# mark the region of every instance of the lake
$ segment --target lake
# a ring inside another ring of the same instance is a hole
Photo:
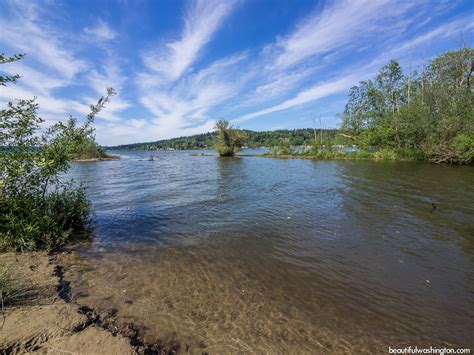
[[[113,310],[121,323],[133,322],[149,342],[157,341],[195,353],[373,353],[388,352],[388,347],[421,346],[474,347],[474,167],[440,166],[425,163],[362,161],[324,161],[254,157],[221,158],[210,156],[192,156],[190,152],[159,152],[155,161],[147,161],[150,152],[119,152],[122,158],[117,161],[74,164],[68,174],[85,185],[96,213],[96,225],[93,242],[80,246],[66,258],[65,276],[71,283],[74,300],[103,312]]]

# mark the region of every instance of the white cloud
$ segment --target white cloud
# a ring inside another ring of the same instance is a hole
[[[115,31],[111,29],[111,27],[106,23],[103,20],[99,19],[96,25],[92,27],[88,27],[84,28],[84,31],[92,40],[107,41],[113,40],[117,35]]]
[[[172,85],[163,85],[155,83],[151,74],[140,74],[138,81],[142,91],[140,101],[153,115],[152,123],[156,128],[146,128],[149,132],[154,130],[159,133],[161,138],[170,138],[172,134],[179,132],[193,132],[202,133],[204,129],[210,129],[213,125],[213,120],[209,120],[209,112],[235,95],[239,91],[246,76],[242,76],[239,70],[241,65],[247,58],[247,54],[241,54],[221,59],[196,72],[184,75]]]
[[[40,63],[53,75],[65,80],[72,80],[77,74],[86,70],[90,66],[86,61],[75,58],[73,54],[65,47],[61,40],[61,34],[41,23],[35,14],[35,7],[29,7],[25,13],[20,11],[16,12],[17,18],[12,18],[0,17],[0,23],[1,33],[0,42],[13,48],[19,53],[25,53],[35,61]]]
[[[280,38],[273,47],[276,57],[273,65],[279,68],[286,68],[294,65],[312,56],[325,53],[340,47],[349,45],[353,42],[356,43],[368,35],[372,36],[376,33],[388,33],[406,26],[406,21],[398,18],[395,24],[389,23],[388,19],[402,14],[415,6],[416,2],[397,3],[396,5],[387,0],[367,1],[355,1],[345,0],[335,2],[330,6],[315,12],[299,24],[294,32],[287,36]]]
[[[276,77],[277,78],[268,83],[263,84],[256,87],[253,94],[256,99],[260,101],[268,100],[288,93],[291,90],[305,78],[311,74],[312,70],[310,69],[306,69],[301,71],[294,71],[288,72]],[[273,79],[271,75],[269,79]]]
[[[111,60],[107,60],[102,67],[103,70],[101,74],[97,69],[92,69],[88,75],[88,80],[90,87],[94,90],[97,95],[97,98],[87,98],[87,102],[93,102],[105,94],[108,87],[112,87],[117,93],[105,107],[97,116],[98,119],[101,119],[114,122],[120,121],[122,118],[120,113],[125,110],[131,107],[132,103],[128,100],[124,99],[122,94],[124,83],[129,79],[122,74],[118,64]]]
[[[37,97],[36,102],[40,105],[39,114],[48,121],[52,121],[56,119],[64,119],[71,114],[87,115],[90,109],[89,105],[96,102],[98,98],[106,93],[106,88],[112,86],[118,91],[122,88],[125,78],[120,75],[119,67],[115,63],[107,62],[102,73],[95,69],[91,69],[93,64],[77,58],[68,41],[65,34],[48,25],[38,13],[39,9],[35,6],[28,6],[20,3],[15,5],[12,17],[0,17],[0,25],[2,32],[0,43],[8,46],[17,53],[27,53],[26,58],[20,61],[6,64],[1,68],[10,74],[18,74],[22,77],[17,84],[6,87],[0,87],[0,99],[5,100],[24,99]],[[97,117],[109,121],[117,121],[121,119],[119,113],[132,105],[118,94]],[[57,89],[74,86],[80,83],[88,83],[95,93],[94,97],[85,97],[74,99],[59,97]],[[110,37],[111,33],[106,32],[105,24],[99,20],[98,29],[101,35]],[[78,76],[87,73],[87,80],[78,81]]]
[[[240,123],[256,117],[266,115],[275,112],[280,111],[303,104],[337,93],[345,91],[357,82],[356,76],[348,76],[333,81],[333,80],[317,84],[310,88],[299,93],[293,98],[286,100],[279,104],[254,112],[241,116],[234,120],[232,122]]]
[[[53,121],[58,118],[63,120],[67,118],[68,114],[65,113],[79,112],[87,114],[89,109],[88,105],[79,101],[68,99],[58,99],[46,92],[34,95],[31,90],[32,89],[19,85],[10,85],[8,88],[4,87],[0,87],[0,100],[9,101],[13,101],[17,99],[31,99],[36,97],[36,103],[38,103],[40,107],[39,111],[39,115],[47,121]]]
[[[196,0],[189,8],[184,18],[185,25],[179,39],[165,44],[165,48],[161,48],[145,55],[143,59],[145,63],[149,68],[167,78],[173,80],[177,80],[196,59],[201,50],[210,40],[234,5],[234,1],[224,1]]]

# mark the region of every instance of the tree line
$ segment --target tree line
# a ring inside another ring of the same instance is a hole
[[[396,59],[382,67],[374,79],[361,82],[350,90],[349,98],[342,116],[342,130],[360,148],[374,151],[383,149],[392,151],[398,157],[409,156],[428,160],[438,163],[472,163],[474,158],[474,95],[472,87],[472,74],[474,70],[474,50],[466,47],[456,51],[448,51],[425,64],[418,71],[409,69],[405,74]]]
[[[311,145],[314,140],[314,128],[291,129],[286,129],[270,131],[261,131],[261,132],[243,129],[240,130],[243,134],[242,146],[250,148],[271,147],[279,146],[283,140],[292,146]],[[161,140],[153,142],[129,144],[107,147],[107,150],[164,150],[168,149],[183,150],[206,149],[212,149],[215,147],[218,134],[218,128],[216,131],[212,132],[183,137]],[[335,136],[338,132],[336,129],[326,129],[320,130],[316,130],[318,138],[321,131],[325,135]]]

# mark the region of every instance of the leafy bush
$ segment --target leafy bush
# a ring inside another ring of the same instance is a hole
[[[232,127],[227,120],[219,120],[216,124],[215,129],[217,130],[217,134],[215,148],[220,156],[233,156],[242,148],[245,137],[245,134],[240,130]]]
[[[398,156],[395,150],[389,149],[381,149],[375,152],[374,153],[374,158],[377,160],[395,160],[399,157]]]
[[[452,148],[457,156],[458,162],[465,163],[471,163],[474,159],[474,130],[473,132],[465,133],[458,134],[454,139],[452,144]]]
[[[40,124],[45,121],[37,114],[38,106],[34,100],[19,100],[15,103],[9,102],[6,108],[0,111],[0,247],[21,250],[31,250],[36,248],[55,249],[63,245],[73,237],[87,235],[90,230],[90,204],[82,187],[76,188],[69,182],[60,181],[59,175],[67,171],[69,167],[68,162],[76,157],[83,147],[95,145],[92,123],[95,116],[114,93],[113,89],[109,88],[107,98],[102,97],[96,106],[91,106],[91,112],[82,126],[77,125],[76,119],[72,117],[65,123],[60,122],[45,130],[41,129]]]
[[[455,163],[468,164],[473,162],[474,107],[473,74],[474,50],[466,46],[460,50],[447,52],[433,59],[420,73],[414,72],[404,75],[401,66],[394,60],[382,67],[374,79],[360,82],[358,86],[351,88],[343,116],[342,128],[361,148],[377,150],[376,157],[380,159],[391,159],[397,157],[407,159],[429,159],[437,163]]]
[[[68,241],[74,238],[89,236],[91,229],[91,209],[83,188],[74,188],[70,186],[66,186],[48,194],[43,198],[36,196],[21,196],[14,198],[3,198],[0,202],[0,211],[1,215],[0,224],[0,247],[4,249],[13,249],[23,251],[41,248],[52,250],[62,246]]]
[[[473,132],[463,133],[458,134],[449,144],[445,144],[441,143],[437,145],[430,150],[430,160],[439,163],[450,163],[469,164],[474,161],[474,130]]]

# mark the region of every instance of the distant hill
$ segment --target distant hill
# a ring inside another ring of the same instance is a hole
[[[163,150],[168,149],[181,150],[212,149],[214,145],[215,132],[208,133],[200,134],[190,136],[161,140],[153,142],[137,143],[106,147],[109,150]],[[278,146],[282,140],[287,140],[290,145],[298,146],[305,144],[310,144],[314,139],[314,130],[311,128],[304,128],[302,129],[284,130],[264,131],[260,132],[248,130],[242,130],[247,134],[246,146],[250,148],[265,147],[271,147]],[[335,135],[338,131],[333,129],[331,130],[322,130],[324,135]],[[320,130],[316,130],[319,138]]]

